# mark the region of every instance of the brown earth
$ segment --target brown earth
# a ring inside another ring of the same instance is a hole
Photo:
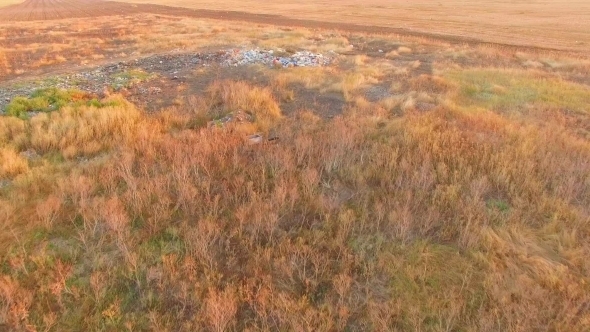
[[[140,13],[146,11],[141,6],[135,5],[96,0],[27,0],[22,3],[0,8],[0,21],[24,21],[39,20],[60,19],[82,17],[93,17],[115,15]]]
[[[280,15],[291,18],[326,22],[359,24],[359,25],[401,28],[405,31],[412,32],[481,39],[490,42],[567,49],[588,50],[590,43],[590,3],[586,0],[522,0],[500,1],[478,0],[422,0],[402,1],[380,0],[275,0],[271,1],[255,0],[228,0],[222,1],[202,0],[117,0],[122,2],[135,3],[148,3],[196,9],[222,10],[236,10],[259,14]]]
[[[457,44],[484,45],[491,45],[533,51],[572,51],[577,53],[586,50],[588,46],[583,42],[574,44],[566,43],[562,44],[544,43],[532,40],[523,40],[522,38],[504,39],[500,43],[484,34],[478,35],[477,30],[469,35],[461,34],[454,35],[440,32],[440,29],[418,30],[407,28],[350,23],[324,21],[290,17],[279,15],[233,11],[198,9],[174,7],[155,4],[132,4],[112,1],[90,0],[28,0],[23,3],[0,8],[0,21],[9,22],[43,20],[120,15],[128,15],[146,13],[186,17],[217,19],[229,21],[239,21],[273,25],[338,30],[350,32],[380,34],[395,34],[406,36],[435,39]]]

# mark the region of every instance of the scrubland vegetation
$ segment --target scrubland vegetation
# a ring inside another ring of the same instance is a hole
[[[87,20],[73,19],[58,32],[62,45],[32,45],[26,36],[62,25],[52,21],[23,23],[22,30],[0,25],[1,30],[23,38],[12,50],[0,49],[0,69],[12,78],[66,65],[109,61],[180,49],[191,52],[205,46],[240,45],[268,48],[300,48],[334,56],[332,65],[319,68],[268,68],[254,65],[245,69],[195,68],[181,79],[165,79],[152,72],[133,69],[113,73],[102,97],[75,89],[44,88],[12,99],[0,117],[0,330],[15,331],[585,331],[590,330],[590,62],[582,56],[548,52],[517,52],[510,48],[476,47],[416,39],[264,27],[184,19],[178,22],[147,16],[113,17],[95,24],[113,33],[96,39],[80,33],[89,27]],[[148,112],[138,103],[136,85],[162,93],[140,95],[148,103],[174,98],[172,106]],[[42,64],[18,59],[36,59],[35,46],[54,57],[64,56],[65,62]],[[29,83],[25,81],[0,82],[0,86]],[[254,133],[264,138],[258,143],[248,139]],[[104,46],[91,49],[79,40]]]
[[[371,102],[351,108],[338,117],[328,121],[305,109],[290,117],[281,117],[279,105],[269,89],[231,81],[213,83],[205,99],[190,99],[185,105],[148,116],[117,95],[100,102],[111,106],[73,105],[29,119],[0,117],[2,176],[12,182],[1,190],[0,213],[3,217],[0,318],[6,325],[19,329],[90,330],[346,330],[586,330],[590,325],[589,269],[590,143],[559,117],[522,111],[517,106],[509,117],[500,108],[504,99],[527,100],[530,89],[538,91],[537,106],[553,110],[555,100],[586,101],[590,93],[586,87],[550,80],[520,87],[503,86],[504,71],[448,72],[449,79],[421,80],[423,88],[449,97],[446,104],[426,113],[409,109],[400,117]],[[255,121],[208,127],[207,121],[239,109],[251,111]],[[246,134],[271,129],[280,140],[256,145],[246,144]],[[28,159],[20,153],[33,148],[39,155]],[[477,108],[461,106],[467,97],[474,99]],[[516,78],[510,80],[515,85],[528,78]],[[483,81],[499,87],[481,87]],[[543,116],[543,125],[531,120]]]

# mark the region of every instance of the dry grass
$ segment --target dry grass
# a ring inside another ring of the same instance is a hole
[[[264,88],[253,87],[243,82],[221,81],[210,86],[208,92],[210,96],[210,107],[218,117],[233,112],[244,112],[252,116],[256,124],[256,129],[263,131],[268,131],[273,123],[277,121],[281,116],[281,111],[278,104],[275,100],[270,89]]]
[[[308,89],[320,89],[325,90],[328,86],[336,83],[340,78],[337,71],[331,68],[322,68],[318,69],[314,68],[298,67],[287,71],[283,71],[274,75],[270,75],[273,81],[273,85],[279,88],[286,88],[291,84],[300,84]]]
[[[450,71],[445,75],[452,80],[460,85],[460,92],[462,103],[471,107],[475,105],[495,110],[518,110],[527,107],[549,107],[565,109],[577,112],[586,113],[590,112],[590,88],[585,85],[576,84],[555,78],[539,72],[489,69],[470,69],[472,70]]]
[[[256,83],[226,79],[211,82],[197,94],[176,89],[177,106],[148,114],[117,94],[91,103],[65,103],[63,107],[31,117],[0,116],[0,330],[75,331],[97,330],[218,331],[415,331],[585,331],[590,329],[590,230],[590,90],[582,82],[587,64],[579,59],[541,54],[520,54],[500,49],[469,49],[417,42],[404,44],[411,52],[400,50],[398,41],[374,36],[346,36],[301,30],[283,31],[263,28],[189,20],[176,23],[145,16],[148,27],[125,23],[123,17],[97,22],[121,30],[122,46],[105,37],[100,42],[116,54],[133,52],[153,44],[168,49],[188,36],[204,38],[194,44],[242,43],[277,48],[294,41],[303,48],[330,49],[356,41],[376,44],[384,53],[340,55],[329,68],[249,69],[264,77]],[[69,42],[51,46],[53,59],[63,56],[68,63],[78,48],[74,40],[99,41],[69,32],[60,37]],[[342,113],[329,117],[303,96],[332,96],[344,105]],[[282,110],[298,102],[303,106],[287,117]],[[529,59],[544,65],[530,70],[521,65]],[[259,145],[247,140],[254,132],[263,135]],[[221,122],[229,114],[244,115],[241,120]],[[72,20],[72,27],[88,27],[87,22]],[[99,50],[83,55],[90,62]],[[44,22],[37,28],[50,29],[52,23]],[[30,50],[41,45],[28,45],[19,50]]]
[[[27,161],[17,153],[14,149],[10,148],[0,148],[0,155],[2,162],[0,165],[0,178],[10,178],[20,174],[25,173],[29,169]]]
[[[125,102],[97,115],[94,108],[80,108],[75,116],[69,108],[31,120],[2,119],[2,144],[15,161],[7,163],[13,183],[1,196],[0,211],[4,216],[3,276],[0,280],[0,321],[9,326],[85,330],[94,328],[176,330],[330,330],[339,329],[388,330],[521,330],[525,329],[584,330],[588,328],[589,270],[585,257],[589,254],[587,226],[590,202],[590,144],[552,122],[541,128],[488,111],[470,112],[448,108],[396,118],[369,103],[329,122],[305,111],[292,118],[282,118],[269,90],[227,80],[210,86],[207,100],[151,116],[131,111]],[[223,129],[195,126],[196,117],[212,117],[231,110],[251,110],[257,120],[253,123],[235,123]],[[55,162],[55,153],[67,155],[69,145],[81,149],[89,145],[87,138],[91,138],[107,157],[83,162]],[[277,144],[245,145],[244,135],[261,124],[281,138]],[[32,146],[39,150],[41,161],[22,167],[16,153]],[[423,87],[441,86],[440,77],[431,82],[422,77],[416,84]],[[15,144],[21,131],[31,129],[32,140]],[[47,143],[66,122],[69,129],[54,143]],[[38,128],[48,128],[36,137]]]
[[[129,125],[140,115],[134,106],[119,98],[114,97],[103,100],[101,107],[91,106],[67,106],[58,112],[42,113],[29,120],[19,120],[9,117],[0,117],[0,135],[7,138],[1,145],[8,143],[22,151],[32,149],[40,153],[55,152],[68,159],[80,156],[93,156],[105,148],[117,145],[129,135]]]

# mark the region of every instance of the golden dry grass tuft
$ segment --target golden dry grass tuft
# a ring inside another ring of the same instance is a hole
[[[0,159],[3,161],[0,165],[0,178],[11,178],[19,174],[24,173],[29,169],[27,161],[22,157],[13,149],[9,147],[0,148]]]
[[[219,115],[224,115],[232,112],[241,111],[253,116],[255,122],[260,130],[267,131],[274,122],[281,118],[281,111],[278,104],[269,88],[254,87],[244,82],[224,81],[218,81],[209,87],[208,91],[210,108],[214,109]]]
[[[138,120],[140,114],[134,106],[120,97],[115,96],[104,99],[100,103],[100,107],[88,105],[76,106],[67,106],[56,112],[42,113],[29,120],[17,119],[13,117],[0,117],[0,138],[4,138],[1,145],[7,144],[23,151],[31,148],[39,153],[57,152],[67,159],[82,156],[91,156],[101,152],[101,150],[115,146],[128,138],[134,122]]]

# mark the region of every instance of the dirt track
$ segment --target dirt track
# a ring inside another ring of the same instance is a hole
[[[158,14],[163,15],[241,21],[263,24],[298,27],[303,27],[315,29],[329,29],[363,33],[392,34],[436,39],[453,43],[465,43],[475,45],[494,45],[504,47],[512,47],[520,50],[561,51],[580,51],[571,49],[542,47],[527,45],[492,42],[475,38],[434,33],[421,32],[400,28],[362,25],[347,23],[338,23],[301,19],[296,19],[278,15],[257,14],[234,11],[221,11],[183,8],[149,4],[131,4],[112,1],[90,0],[27,0],[20,4],[0,8],[0,22],[8,22],[42,20],[119,15],[129,15],[143,13]]]

